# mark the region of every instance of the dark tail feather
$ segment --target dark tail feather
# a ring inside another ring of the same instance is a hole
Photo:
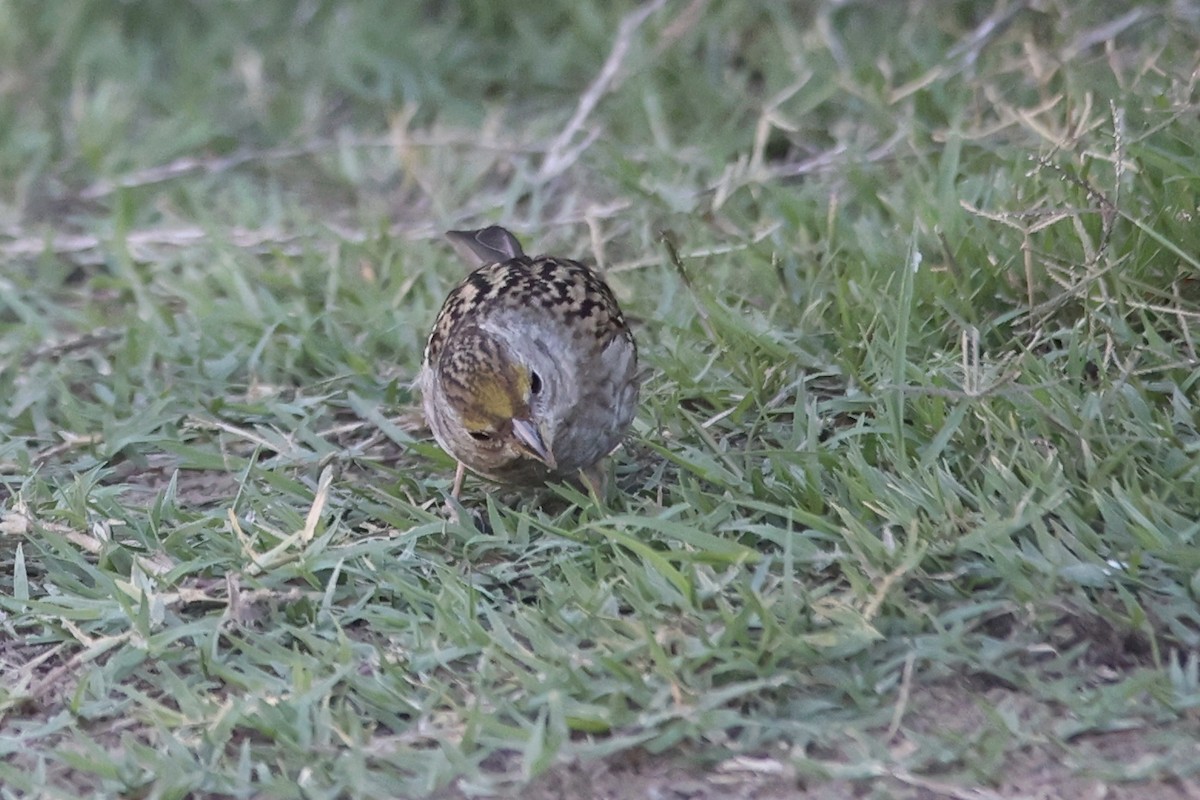
[[[525,255],[519,242],[511,232],[500,226],[493,225],[482,229],[470,231],[448,231],[446,237],[466,255],[467,252],[474,254],[485,263],[502,262]],[[465,247],[466,251],[461,250]]]

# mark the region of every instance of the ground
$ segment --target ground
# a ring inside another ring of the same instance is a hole
[[[0,778],[0,797],[248,798],[1142,798],[1200,797],[1200,367],[1195,328],[1200,318],[1200,7],[1194,2],[726,2],[722,1],[437,3],[132,0],[117,4],[13,4],[0,9]],[[643,382],[637,416],[595,497],[568,483],[523,492],[468,479],[457,518],[445,510],[455,463],[433,443],[413,384],[436,309],[466,270],[442,234],[496,223],[514,230],[526,248],[592,263],[618,297],[639,345]]]

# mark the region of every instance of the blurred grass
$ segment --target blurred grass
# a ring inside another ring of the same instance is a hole
[[[706,760],[769,753],[805,778],[913,775],[1002,787],[1011,755],[1034,746],[1079,754],[1086,733],[1194,725],[1200,698],[1200,479],[1194,324],[1200,317],[1200,171],[1195,3],[790,3],[666,2],[632,34],[614,81],[569,146],[598,137],[552,172],[546,154],[605,63],[629,3],[510,4],[142,3],[10,4],[0,9],[0,244],[7,266],[0,278],[0,494],[0,796],[392,796],[456,785],[464,792],[504,791],[569,758],[670,751]],[[531,248],[599,260],[632,318],[649,372],[633,436],[614,466],[621,493],[605,508],[561,487],[525,498],[471,484],[467,497],[492,529],[446,523],[439,511],[453,468],[421,428],[411,385],[435,308],[462,272],[439,232],[497,220],[516,229]],[[964,685],[991,722],[970,735],[906,724],[908,698]],[[1077,771],[1116,782],[1193,775],[1194,755],[1171,750],[1146,772],[1081,757]],[[999,685],[1059,710],[1038,724],[989,703]]]

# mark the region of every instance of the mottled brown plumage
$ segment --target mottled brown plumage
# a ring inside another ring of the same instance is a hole
[[[576,261],[542,256],[535,258],[521,255],[503,262],[487,264],[475,270],[450,293],[442,307],[428,341],[424,359],[426,364],[438,361],[447,336],[466,318],[488,313],[495,307],[500,306],[539,310],[570,327],[574,338],[603,347],[617,337],[625,337],[632,345],[633,339],[610,288],[590,269]]]
[[[461,463],[455,486],[456,494],[463,466],[501,483],[534,484],[590,470],[618,444],[632,420],[638,396],[636,345],[610,289],[596,273],[577,261],[546,256],[528,257],[512,234],[497,225],[477,231],[449,232],[449,239],[483,262],[447,296],[426,345],[420,381],[426,415],[438,442]]]

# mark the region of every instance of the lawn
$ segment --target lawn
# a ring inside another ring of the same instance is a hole
[[[1200,3],[1065,0],[769,2],[710,0],[437,3],[130,0],[0,5],[0,798],[354,798],[522,796],[529,798],[1112,798],[1200,797]],[[432,442],[413,384],[439,303],[466,271],[442,232],[497,223],[513,229],[529,249],[598,263],[632,322],[645,371],[640,410],[599,499],[564,484],[521,493],[468,479],[460,522],[445,513],[455,463]]]

